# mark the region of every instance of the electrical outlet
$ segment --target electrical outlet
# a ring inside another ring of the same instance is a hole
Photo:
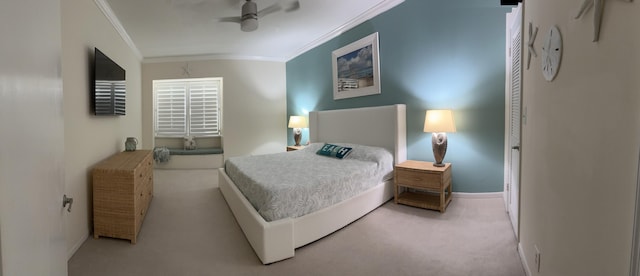
[[[534,260],[536,267],[537,273],[540,273],[541,261],[541,254],[539,249],[537,245],[534,245],[535,253],[535,262]]]

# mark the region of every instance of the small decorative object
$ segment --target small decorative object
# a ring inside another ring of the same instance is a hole
[[[184,139],[184,150],[194,150],[197,148],[195,138],[194,136],[185,136]]]
[[[599,41],[600,26],[602,19],[604,0],[584,0],[577,15],[576,14],[575,19],[578,19],[592,7],[595,6],[594,17],[593,21],[594,31],[593,42]]]
[[[446,153],[447,147],[447,139],[446,132],[456,132],[455,122],[454,121],[451,110],[428,110],[426,113],[424,127],[424,132],[432,132],[432,148],[435,160],[434,166],[439,167],[446,166],[442,162]]]
[[[134,137],[127,137],[125,143],[125,151],[135,151],[137,147],[138,140]]]
[[[532,53],[534,57],[537,57],[537,54],[533,45],[534,45],[538,30],[538,27],[535,27],[535,30],[532,29],[532,24],[533,23],[529,22],[529,35],[528,48],[528,52],[527,69],[529,69],[530,65],[531,57]]]
[[[301,129],[303,128],[307,128],[308,126],[305,117],[301,116],[290,116],[288,127],[289,128],[293,128],[293,133],[295,144],[295,146],[300,146],[300,144],[302,133]]]
[[[594,14],[593,23],[594,29],[593,38],[593,42],[597,42],[599,40],[599,36],[600,32],[604,6],[604,0],[584,0],[577,15],[576,14],[575,19],[579,19],[583,15],[592,7],[594,7]],[[633,0],[624,0],[631,3]]]
[[[332,52],[333,84],[333,92],[334,100],[363,96],[377,94],[381,94],[380,85],[379,65],[378,42],[378,33],[374,33],[357,41]]]
[[[165,163],[169,161],[170,157],[170,150],[166,147],[155,147],[153,153],[153,157],[157,164],[158,163]]]
[[[562,38],[559,30],[557,26],[553,26],[547,34],[546,40],[543,45],[542,50],[542,72],[544,76],[547,81],[552,81],[555,77],[557,75],[562,57]]]

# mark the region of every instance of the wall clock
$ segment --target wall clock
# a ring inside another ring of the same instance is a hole
[[[562,39],[561,34],[557,26],[554,26],[549,29],[545,41],[542,47],[542,72],[544,76],[547,81],[552,81],[556,76],[558,72],[562,56]]]

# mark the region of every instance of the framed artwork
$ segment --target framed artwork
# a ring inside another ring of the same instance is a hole
[[[370,35],[334,51],[332,53],[333,83],[333,96],[334,100],[363,96],[377,94],[381,94],[380,85],[379,64],[378,41],[378,34],[377,32]]]

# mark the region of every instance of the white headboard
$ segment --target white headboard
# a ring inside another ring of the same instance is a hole
[[[345,109],[322,111],[313,111],[309,113],[309,133],[311,142],[342,143],[351,143],[372,146],[382,147],[387,149],[394,154],[395,163],[398,164],[405,161],[407,157],[406,148],[406,106],[402,104],[385,106]]]

